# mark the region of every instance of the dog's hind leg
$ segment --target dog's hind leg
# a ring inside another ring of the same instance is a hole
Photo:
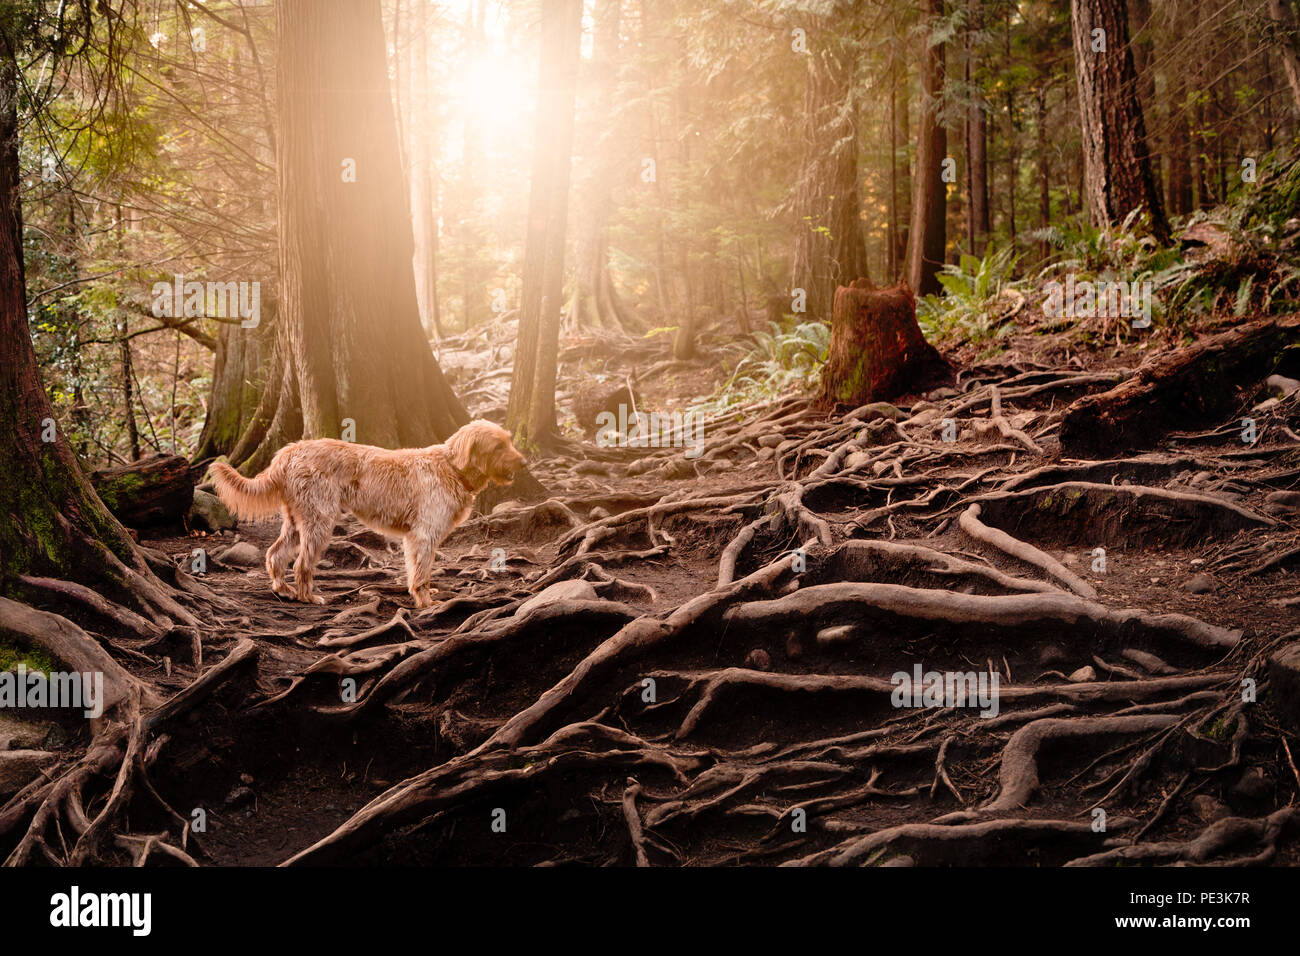
[[[409,533],[403,539],[408,588],[417,609],[428,607],[434,603],[430,583],[435,552],[435,545],[432,540],[421,534]]]
[[[316,565],[332,537],[334,521],[328,514],[312,513],[303,513],[297,522],[297,528],[300,541],[295,571],[296,599],[304,603],[325,604],[325,600],[313,591],[313,578]]]
[[[287,508],[282,513],[282,528],[279,536],[266,553],[266,567],[273,593],[292,599],[296,597],[296,591],[285,582],[285,574],[293,553],[298,547],[298,534],[295,520]]]

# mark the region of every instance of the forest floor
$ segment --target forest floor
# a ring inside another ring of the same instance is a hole
[[[207,827],[189,842],[198,861],[223,865],[304,862],[484,864],[1084,864],[1204,862],[1299,864],[1300,776],[1269,692],[1267,657],[1300,628],[1293,563],[1300,558],[1300,519],[1276,493],[1300,485],[1300,445],[1292,440],[1297,396],[1258,411],[1259,439],[1244,445],[1236,418],[1166,437],[1157,448],[1097,462],[1062,458],[1056,434],[1070,401],[1109,388],[1171,339],[1080,347],[1080,336],[1029,328],[980,361],[973,346],[952,354],[954,386],[836,417],[794,394],[706,422],[702,455],[690,460],[680,448],[618,449],[575,440],[531,468],[548,492],[545,502],[507,502],[466,522],[442,547],[433,583],[443,604],[417,612],[403,587],[400,549],[350,521],[339,529],[317,580],[325,606],[290,603],[271,594],[260,557],[278,531],[278,519],[222,533],[144,541],[182,563],[196,546],[209,552],[205,585],[224,600],[201,632],[204,666],[252,640],[257,668],[230,681],[170,732],[149,773],[157,792],[184,817],[202,807]],[[641,408],[682,407],[722,381],[713,339],[695,362],[672,363],[651,345],[593,337],[566,341],[564,382],[642,375]],[[894,674],[920,671],[998,679],[996,705],[896,707]],[[493,414],[504,392],[491,347],[444,357],[475,412]],[[167,667],[127,663],[165,696],[188,686],[201,671],[179,654]],[[1244,679],[1257,681],[1258,702],[1242,700]],[[1243,409],[1262,399],[1245,388]]]

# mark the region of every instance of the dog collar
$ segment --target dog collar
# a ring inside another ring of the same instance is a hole
[[[466,478],[462,472],[454,466],[449,464],[453,473],[461,485],[471,496],[475,496],[477,493],[475,489]]]

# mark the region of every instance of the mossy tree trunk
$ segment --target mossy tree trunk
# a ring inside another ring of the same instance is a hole
[[[273,332],[243,328],[236,323],[223,323],[219,330],[207,413],[198,445],[193,456],[196,461],[227,454],[233,450],[257,409],[261,400],[267,340]]]
[[[1125,451],[1151,447],[1174,431],[1214,425],[1235,410],[1247,407],[1261,381],[1277,369],[1288,349],[1300,347],[1300,313],[1287,316],[1258,320],[1196,342],[1143,365],[1134,375],[1106,392],[1085,396],[1071,405],[1061,423],[1060,436],[1063,452],[1074,457],[1109,457]]]
[[[7,371],[0,383],[0,424],[7,438],[0,445],[0,587],[0,592],[17,598],[25,595],[24,577],[72,579],[93,586],[114,599],[133,603],[157,619],[168,616],[192,620],[153,576],[126,529],[109,512],[78,465],[74,453],[55,423],[53,411],[42,383],[28,325],[20,197],[18,98],[18,69],[12,53],[20,47],[15,36],[0,36],[0,186],[0,366]],[[7,33],[12,24],[0,18],[0,29]]]

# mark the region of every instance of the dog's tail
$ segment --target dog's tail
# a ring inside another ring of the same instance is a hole
[[[252,479],[246,478],[225,462],[216,462],[212,466],[217,494],[226,505],[242,517],[252,518],[269,516],[278,512],[283,502],[283,498],[272,476],[266,471]]]

